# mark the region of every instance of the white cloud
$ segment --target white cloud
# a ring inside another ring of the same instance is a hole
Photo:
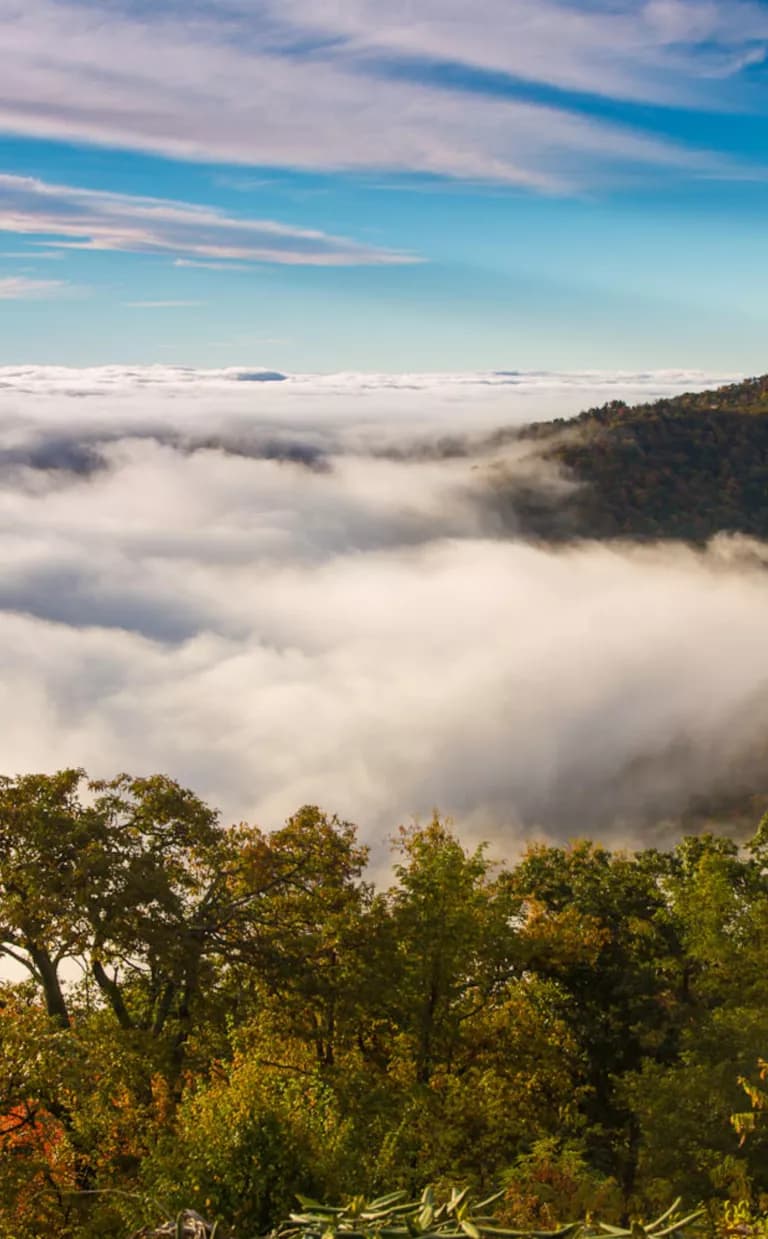
[[[482,0],[468,12],[454,0],[446,7],[430,0],[416,21],[412,5],[396,0],[389,17],[371,2],[342,6],[296,0],[291,9],[278,4],[202,5],[191,11],[169,3],[136,8],[123,0],[108,6],[57,0],[0,0],[0,32],[5,53],[0,88],[0,129],[25,135],[84,140],[162,152],[176,157],[303,168],[408,170],[464,178],[490,179],[546,190],[566,189],[633,166],[677,168],[708,174],[729,171],[728,161],[566,109],[442,87],[418,72],[392,77],[381,56],[447,57],[561,86],[641,99],[714,102],[703,89],[700,56],[665,53],[670,19],[626,4],[614,13],[601,6],[593,11],[536,0]],[[745,40],[760,36],[759,9],[744,4]],[[719,16],[712,29],[726,50],[734,44]],[[723,65],[720,52],[703,65],[708,73]]]
[[[94,772],[167,770],[225,808],[271,826],[307,799],[359,820],[369,839],[436,804],[482,833],[496,830],[509,841],[522,829],[638,836],[648,822],[684,808],[691,792],[717,792],[750,782],[768,724],[765,553],[728,540],[707,550],[589,545],[554,552],[516,541],[488,502],[488,465],[500,452],[514,469],[538,467],[517,444],[488,451],[481,439],[492,426],[577,408],[593,399],[707,385],[703,375],[617,375],[291,376],[280,382],[247,382],[246,371],[110,367],[87,372],[19,367],[1,369],[0,490],[0,699],[15,721],[0,745],[0,769],[11,772],[81,762]],[[460,435],[468,436],[469,457],[439,456]]]
[[[61,261],[64,257],[63,253],[46,250],[36,249],[38,250],[16,251],[0,251],[0,259],[21,260],[29,262],[36,262],[40,260],[50,261],[52,260]]]
[[[481,0],[470,8],[461,0],[421,0],[417,7],[409,0],[395,0],[383,7],[374,0],[359,0],[354,4],[339,4],[332,0],[274,0],[269,6],[276,20],[335,39],[345,38],[347,51],[369,56],[383,53],[459,63],[565,89],[624,99],[671,103],[705,101],[700,79],[738,71],[745,55],[754,55],[756,41],[768,42],[768,14],[760,4],[710,0],[651,0],[641,5],[628,0],[609,5],[549,0]]]
[[[33,279],[22,276],[0,276],[0,300],[43,300],[68,295],[73,291],[73,287],[62,281]]]
[[[152,308],[164,309],[171,308],[188,308],[199,307],[205,303],[193,300],[146,300],[144,301],[135,301],[122,303],[127,307],[143,309]]]
[[[502,371],[441,373],[354,373],[277,375],[256,365],[210,369],[157,364],[150,366],[101,366],[83,369],[59,366],[0,366],[0,395],[7,402],[22,401],[27,434],[47,435],[68,427],[76,434],[104,433],[114,422],[127,433],[147,425],[160,429],[204,431],[214,422],[221,429],[269,434],[281,429],[308,436],[324,450],[346,453],[362,448],[366,452],[435,434],[484,433],[498,426],[567,415],[615,397],[635,402],[723,383],[739,377],[732,374],[713,375],[690,369],[643,372],[617,371],[537,372]],[[242,341],[243,353],[257,345]]]
[[[173,266],[184,268],[189,268],[204,269],[222,271],[248,271],[252,269],[244,264],[240,263],[220,261],[222,262],[188,259],[176,259]]]
[[[381,249],[314,230],[285,225],[275,221],[234,217],[214,208],[168,200],[99,191],[49,183],[36,178],[0,174],[0,231],[47,237],[46,245],[70,249],[113,250],[150,253],[176,254],[288,264],[323,265],[389,264],[415,261],[412,257]]]

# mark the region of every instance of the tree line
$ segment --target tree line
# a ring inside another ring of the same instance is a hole
[[[641,540],[678,539],[701,545],[721,532],[738,533],[761,539],[768,537],[768,376],[710,391],[688,393],[631,408],[619,400],[569,419],[531,425],[522,436],[540,443],[544,458],[557,463],[578,486],[555,502],[539,494],[516,494],[514,479],[500,486],[500,502],[506,485],[511,489],[508,499],[528,535],[559,541],[579,537]]]
[[[501,1218],[510,1226],[547,1228],[589,1211],[615,1223],[660,1211],[676,1196],[717,1209],[727,1200],[768,1205],[767,1138],[756,1121],[731,1116],[762,1104],[757,1068],[768,1047],[768,823],[744,846],[714,835],[688,837],[666,850],[612,851],[583,839],[564,846],[537,844],[500,864],[483,847],[471,848],[439,817],[395,832],[391,880],[374,886],[355,826],[307,805],[272,834],[246,824],[225,827],[201,799],[165,776],[92,781],[80,770],[0,780],[0,950],[15,979],[0,983],[0,1233],[3,1239],[118,1237],[168,1211],[192,1205],[242,1237],[265,1233],[292,1208],[297,1192],[319,1200],[456,1182],[482,1194],[502,1186]]]

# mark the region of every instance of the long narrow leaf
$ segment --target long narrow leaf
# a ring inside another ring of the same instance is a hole
[[[502,1189],[489,1197],[479,1202],[475,1207],[475,1213],[476,1213],[502,1198],[505,1194],[506,1189]]]
[[[654,1231],[654,1239],[662,1239],[662,1237],[676,1232],[700,1217],[704,1215],[705,1209],[699,1209],[682,1219],[673,1223],[665,1229]]]
[[[407,1196],[407,1192],[403,1190],[399,1190],[375,1199],[368,1204],[368,1209],[373,1212],[387,1209],[393,1205],[400,1203]]]
[[[654,1221],[646,1225],[646,1231],[650,1233],[653,1231],[676,1212],[681,1203],[682,1198],[678,1196],[671,1206]]]
[[[309,1213],[322,1216],[333,1215],[338,1215],[344,1212],[343,1208],[327,1206],[308,1197],[297,1194],[296,1198],[304,1209]]]

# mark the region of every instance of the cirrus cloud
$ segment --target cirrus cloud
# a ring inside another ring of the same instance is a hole
[[[107,192],[49,183],[37,178],[0,174],[0,231],[45,238],[44,245],[58,248],[127,251],[136,253],[196,255],[205,258],[300,265],[333,266],[396,264],[418,261],[412,256],[377,248],[315,230],[290,226],[270,220],[257,220],[231,216],[215,208],[162,199]]]
[[[719,81],[763,45],[766,24],[759,5],[661,1],[646,6],[567,4],[546,0],[482,0],[468,16],[461,4],[414,6],[399,0],[385,14],[374,4],[332,5],[313,0],[183,5],[171,0],[149,6],[116,0],[106,6],[79,0],[0,0],[0,33],[5,53],[0,95],[0,129],[9,132],[149,150],[181,158],[307,169],[408,171],[505,182],[543,191],[569,190],[630,168],[681,168],[691,174],[744,175],[746,171],[720,155],[597,117],[564,92],[587,92],[622,99],[714,107],[721,103],[705,85],[716,74]],[[483,82],[442,84],[430,69],[439,61],[506,75],[510,90],[484,89]],[[554,88],[557,98],[534,102],[515,93],[514,82],[521,78]],[[735,8],[738,21],[730,26],[724,17]]]
[[[64,281],[35,279],[22,276],[0,276],[0,300],[45,300],[70,295],[75,289]]]

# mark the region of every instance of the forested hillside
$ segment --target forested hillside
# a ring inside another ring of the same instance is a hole
[[[610,1223],[664,1209],[679,1192],[687,1204],[748,1200],[757,1208],[768,1191],[767,1139],[759,1127],[742,1140],[730,1117],[751,1107],[739,1077],[756,1084],[760,1057],[768,1048],[768,830],[763,825],[743,851],[724,837],[687,838],[669,851],[612,852],[584,840],[565,847],[537,845],[505,864],[492,864],[485,849],[468,850],[439,819],[395,834],[392,878],[373,886],[355,828],[308,806],[270,836],[251,826],[220,827],[215,814],[192,794],[164,777],[91,784],[77,771],[3,781],[0,787],[0,933],[5,960],[27,979],[3,984],[0,1011],[0,1233],[4,1238],[120,1236],[189,1204],[246,1238],[263,1233],[293,1206],[295,1192],[326,1199],[451,1181],[482,1192],[501,1185],[500,1217],[509,1225],[549,1227],[590,1210]]]
[[[618,401],[582,413],[578,418],[533,425],[524,432],[526,438],[541,442],[545,458],[560,463],[580,487],[554,509],[529,501],[521,508],[525,531],[549,538],[587,537],[672,538],[701,542],[721,531],[739,532],[761,538],[768,538],[768,376],[710,391],[688,394],[630,408]]]

